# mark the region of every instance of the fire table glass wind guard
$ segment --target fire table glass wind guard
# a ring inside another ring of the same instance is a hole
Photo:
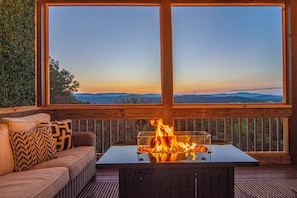
[[[137,138],[137,150],[138,154],[148,154],[150,161],[161,162],[182,160],[189,159],[196,160],[198,153],[211,153],[211,135],[204,131],[175,131],[173,135],[161,136],[156,135],[156,131],[139,131]]]

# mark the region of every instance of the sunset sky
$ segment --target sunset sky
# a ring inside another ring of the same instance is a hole
[[[282,19],[280,6],[266,7],[172,7],[172,16],[174,69],[174,94],[192,93],[226,93],[244,91],[256,93],[282,94],[283,81],[282,76]],[[125,92],[132,93],[161,93],[160,50],[160,30],[159,7],[151,7],[77,6],[73,7],[51,6],[49,14],[49,55],[60,62],[60,67],[64,68],[73,74],[80,84],[79,93]]]

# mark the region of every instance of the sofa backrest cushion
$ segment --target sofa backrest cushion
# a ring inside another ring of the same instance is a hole
[[[12,118],[6,117],[1,119],[1,123],[5,123],[8,124],[8,128],[10,131],[15,130],[20,131],[27,130],[31,130],[37,128],[38,123],[41,122],[49,122],[50,120],[50,115],[45,113],[36,113],[38,114],[28,115],[30,116],[16,117]]]
[[[3,175],[8,173],[13,172],[14,168],[14,162],[12,150],[10,144],[8,128],[8,125],[6,124],[0,124],[0,175]]]

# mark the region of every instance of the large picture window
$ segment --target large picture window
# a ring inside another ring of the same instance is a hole
[[[51,83],[51,104],[58,103],[76,103],[81,102],[93,104],[111,104],[134,103],[161,103],[160,45],[160,31],[159,6],[49,6],[49,47],[50,65],[52,70],[50,75]],[[64,87],[63,90],[59,90],[57,83],[62,83]],[[64,78],[68,80],[69,86],[65,88]],[[70,92],[74,97],[67,98]],[[72,84],[68,79],[72,79]],[[57,79],[58,75],[62,76]]]
[[[172,50],[162,46],[162,33],[160,27],[160,6],[63,6],[49,6],[49,26],[50,86],[50,104],[71,103],[112,104],[162,104],[162,87],[173,87],[173,93],[174,103],[226,103],[279,103],[284,102],[284,79],[282,6],[172,6]],[[169,50],[173,52],[173,66],[173,79],[172,84],[164,84],[167,73],[160,53]]]
[[[282,20],[282,6],[202,6],[198,7],[194,6],[176,6],[172,8],[174,77],[174,87],[175,103],[239,103],[262,102],[283,102],[283,65]]]

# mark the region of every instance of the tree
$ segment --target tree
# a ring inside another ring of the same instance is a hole
[[[73,93],[77,92],[80,85],[78,81],[74,79],[74,75],[73,75],[68,71],[64,69],[60,69],[59,65],[59,61],[49,58],[50,74],[50,100],[51,104],[78,104],[85,103],[73,97]]]

